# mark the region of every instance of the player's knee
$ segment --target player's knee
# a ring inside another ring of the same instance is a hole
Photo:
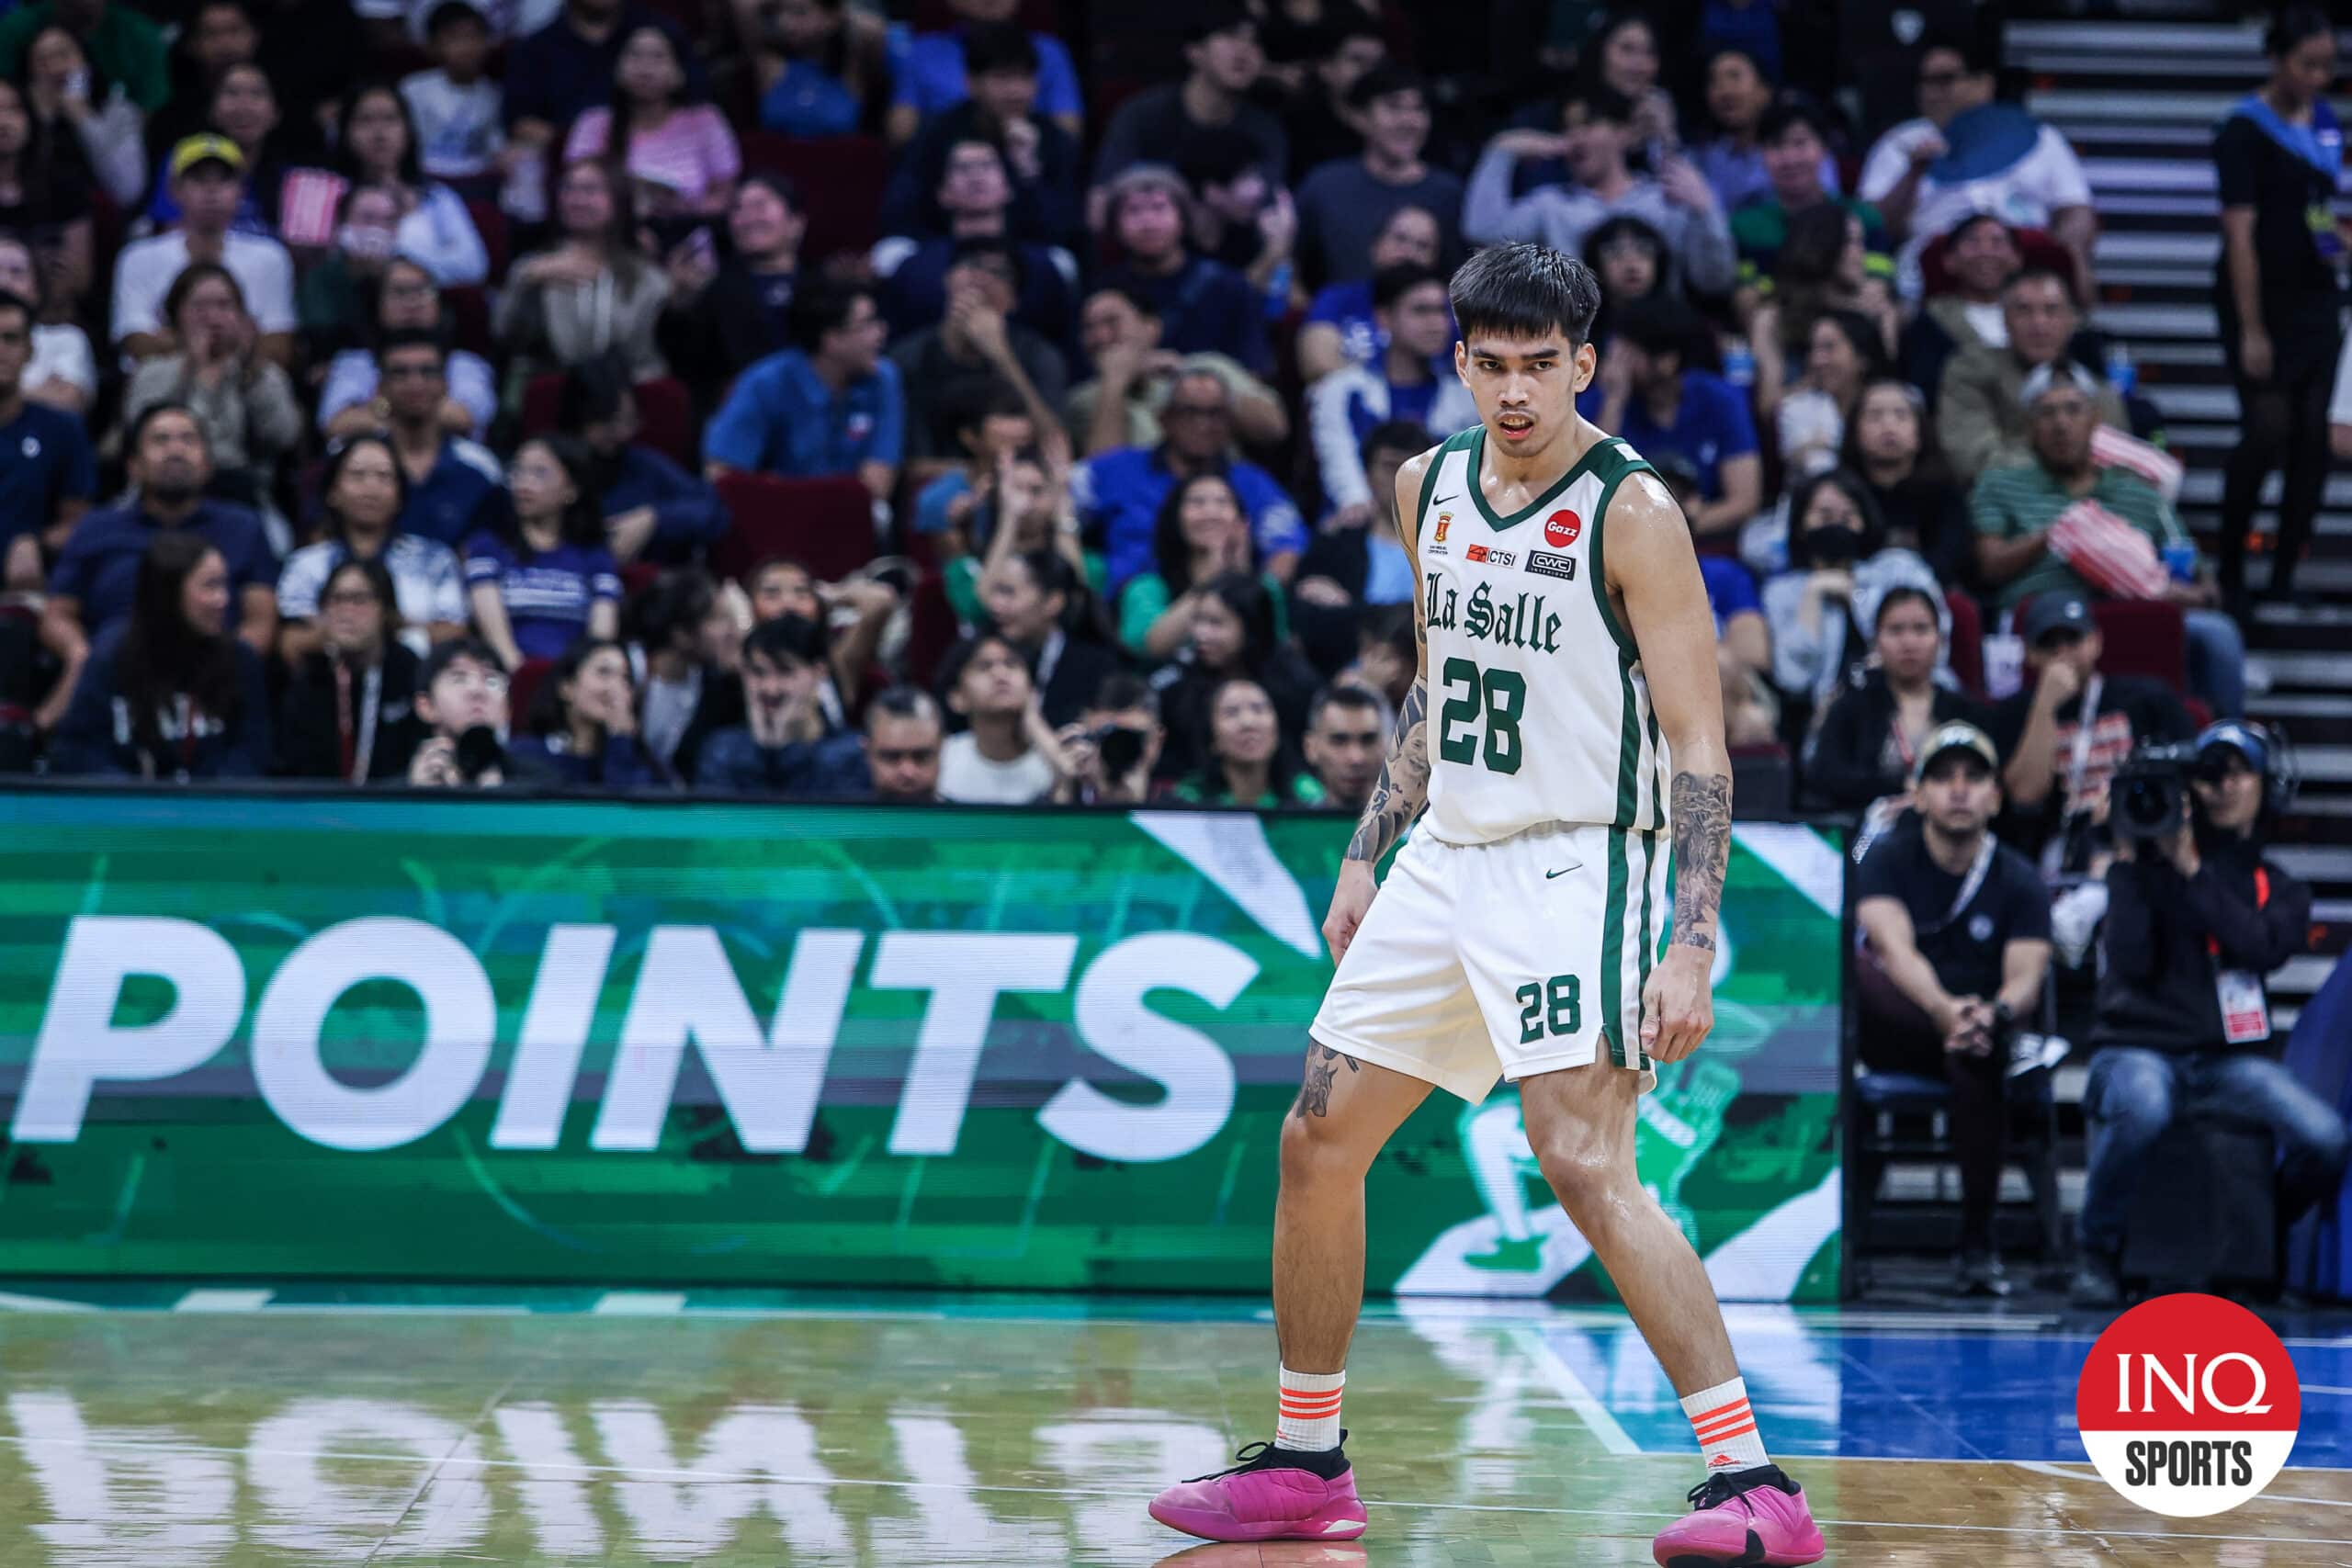
[[[1589,1235],[1589,1221],[1604,1216],[1608,1205],[1622,1194],[1625,1182],[1607,1142],[1572,1130],[1550,1134],[1534,1149],[1544,1176],[1567,1213]]]
[[[1361,1180],[1369,1165],[1371,1156],[1357,1146],[1358,1140],[1350,1138],[1345,1121],[1329,1114],[1310,1114],[1295,1106],[1283,1121],[1280,1145],[1281,1174],[1285,1184],[1307,1184],[1332,1179]]]

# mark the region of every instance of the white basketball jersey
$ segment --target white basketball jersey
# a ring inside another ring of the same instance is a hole
[[[1421,489],[1417,542],[1427,625],[1430,780],[1424,829],[1449,844],[1486,843],[1544,823],[1591,824],[1637,830],[1666,828],[1668,761],[1631,634],[1619,624],[1607,598],[1600,521],[1618,485],[1630,474],[1652,471],[1622,439],[1602,439],[1538,500],[1512,515],[1497,515],[1477,483],[1486,432],[1482,423],[1447,440],[1431,461]]]

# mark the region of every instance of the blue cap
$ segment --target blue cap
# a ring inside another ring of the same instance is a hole
[[[2256,773],[2268,773],[2270,748],[2267,738],[2258,728],[2236,720],[2222,720],[2208,726],[2197,738],[2196,748],[2200,759],[2216,747],[2227,746],[2238,751]]]

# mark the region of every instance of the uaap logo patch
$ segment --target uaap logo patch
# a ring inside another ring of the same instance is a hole
[[[1434,538],[1438,543],[1445,540],[1451,518],[1451,513],[1441,513],[1438,517]]]
[[[1555,547],[1564,549],[1574,544],[1580,536],[1583,522],[1576,512],[1565,508],[1552,513],[1545,521],[1544,532],[1546,542]]]
[[[1541,551],[1530,551],[1525,568],[1530,571],[1569,581],[1575,581],[1577,564],[1575,558]]]

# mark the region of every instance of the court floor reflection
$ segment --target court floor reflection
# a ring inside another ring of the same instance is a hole
[[[543,1313],[66,1313],[0,1314],[0,1566],[244,1568],[307,1563],[717,1565],[1185,1564],[1197,1568],[1322,1564],[1637,1564],[1697,1475],[1671,1391],[1628,1324],[1605,1313],[1415,1307],[1368,1318],[1353,1354],[1347,1419],[1374,1529],[1361,1545],[1195,1546],[1150,1521],[1140,1505],[1165,1480],[1219,1469],[1267,1420],[1273,1347],[1250,1304],[1040,1303],[1029,1310],[842,1300],[828,1309],[622,1318]],[[2295,1341],[2306,1416],[2294,1465],[2262,1500],[2214,1520],[2169,1521],[2126,1506],[2091,1474],[2071,1431],[2074,1380],[2087,1337],[1785,1313],[1736,1314],[1735,1327],[1768,1438],[1811,1489],[1836,1562],[1900,1564],[2127,1564],[2300,1568],[2352,1563],[2352,1340]]]

